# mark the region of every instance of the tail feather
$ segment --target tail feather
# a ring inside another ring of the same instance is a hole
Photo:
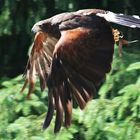
[[[119,14],[108,11],[105,13],[98,13],[95,15],[102,17],[104,17],[107,21],[121,25],[133,28],[140,28],[140,17],[135,15],[130,16],[130,15]]]

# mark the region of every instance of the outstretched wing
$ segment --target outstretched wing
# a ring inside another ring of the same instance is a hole
[[[22,90],[23,91],[29,82],[29,86],[28,97],[29,97],[33,90],[35,85],[36,77],[38,76],[40,80],[40,85],[42,92],[45,89],[46,85],[46,79],[48,75],[52,59],[54,47],[58,40],[59,39],[57,39],[53,37],[48,35],[47,33],[43,32],[37,32],[35,36],[34,41],[32,45],[31,51],[30,52],[28,61],[24,75],[25,77],[25,82],[23,87]]]
[[[56,132],[59,131],[63,121],[63,114],[65,119],[64,123],[66,127],[70,125],[71,120],[72,106],[72,99],[74,98],[81,109],[83,109],[88,101],[95,95],[96,91],[96,86],[105,79],[105,74],[110,71],[111,67],[112,58],[114,45],[114,41],[110,25],[104,26],[106,23],[105,20],[102,27],[98,26],[98,21],[95,29],[89,28],[80,27],[78,28],[61,31],[61,37],[55,47],[53,54],[52,64],[50,70],[47,82],[48,87],[49,101],[48,111],[43,127],[46,128],[48,127],[51,121],[54,109],[56,106],[56,114],[55,127],[54,131]]]
[[[133,28],[140,28],[140,17],[135,15],[129,16],[131,15],[126,15],[119,13],[121,14],[111,12],[109,11],[105,12],[107,13],[97,13],[97,16],[103,17],[109,22],[115,23],[121,25]]]
[[[106,21],[114,23],[125,26],[133,28],[140,28],[140,17],[137,15],[128,15],[120,13],[116,13],[109,11],[107,11],[99,9],[83,9],[85,10],[80,10],[76,12],[77,14],[90,15],[95,14],[100,17],[103,17]]]

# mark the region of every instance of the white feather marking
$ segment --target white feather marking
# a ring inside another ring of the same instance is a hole
[[[129,45],[131,43],[135,43],[139,41],[140,40],[134,40],[132,41],[128,41]]]
[[[112,12],[108,11],[110,12],[104,13],[106,14],[100,13],[95,14],[97,15],[97,16],[105,18],[107,21],[112,22],[117,22],[118,20],[116,18],[116,14]]]
[[[137,15],[133,15],[134,18],[140,19],[140,17]]]
[[[89,15],[93,12],[86,12],[88,13],[83,13],[83,15]]]
[[[136,28],[138,26],[134,25],[129,26],[132,28]]]

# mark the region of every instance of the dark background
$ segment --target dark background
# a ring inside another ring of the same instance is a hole
[[[0,76],[4,76],[13,77],[19,74],[23,73],[26,63],[27,59],[27,55],[28,49],[31,44],[33,36],[33,33],[31,33],[31,28],[33,24],[42,19],[44,19],[52,16],[58,13],[64,12],[67,11],[72,11],[80,9],[91,8],[98,8],[112,11],[114,12],[130,14],[135,14],[140,15],[139,0],[39,0],[41,1],[33,0],[0,0]],[[131,29],[125,28],[122,29],[125,34],[125,36],[127,36],[131,39],[136,39],[140,36],[139,32],[134,30],[130,33]],[[120,29],[122,28],[121,26]],[[129,35],[128,33],[129,30]]]

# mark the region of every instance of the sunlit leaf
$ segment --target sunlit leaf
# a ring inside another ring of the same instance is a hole
[[[140,69],[140,62],[135,62],[137,63],[130,64],[128,68],[127,67],[127,71],[135,70]]]

